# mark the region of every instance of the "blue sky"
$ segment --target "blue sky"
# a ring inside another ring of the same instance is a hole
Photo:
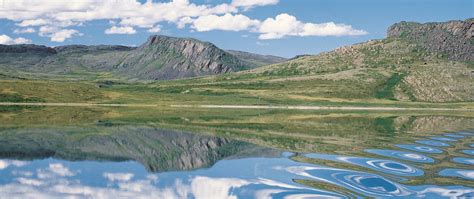
[[[224,49],[231,49],[290,57],[300,54],[314,54],[341,46],[385,37],[386,30],[391,24],[401,21],[433,22],[452,20],[462,20],[474,17],[474,1],[470,0],[272,0],[190,0],[176,0],[168,5],[169,1],[152,1],[149,7],[145,8],[143,1],[134,4],[134,0],[110,0],[117,4],[102,5],[106,1],[84,0],[60,1],[49,0],[0,0],[0,43],[10,44],[19,43],[32,43],[53,46],[72,44],[116,44],[137,46],[144,42],[150,34],[161,34],[182,37],[191,37],[211,42]],[[95,9],[96,14],[90,14],[91,9]],[[179,22],[185,23],[179,28]]]

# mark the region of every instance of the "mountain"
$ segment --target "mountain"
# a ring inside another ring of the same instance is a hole
[[[0,67],[4,67],[9,66],[21,69],[22,68],[27,68],[32,66],[39,62],[43,58],[57,54],[56,49],[44,46],[28,44],[23,44],[21,45],[0,45]]]
[[[293,104],[318,105],[330,103],[349,103],[354,106],[372,104],[405,106],[410,102],[474,102],[473,72],[474,68],[473,51],[473,19],[455,21],[428,23],[401,22],[389,27],[387,33],[388,37],[343,47],[316,55],[305,55],[277,63],[255,68],[250,62],[257,62],[255,56],[218,49],[212,44],[191,39],[160,36],[153,36],[144,44],[136,48],[130,48],[113,46],[105,47],[71,47],[61,50],[57,47],[52,51],[46,47],[20,52],[34,54],[35,66],[23,67],[28,64],[9,65],[4,61],[0,66],[1,72],[33,71],[31,76],[17,76],[25,78],[40,74],[72,74],[99,77],[93,80],[112,77],[142,80],[168,79],[215,74],[225,74],[183,80],[167,81],[138,85],[131,85],[121,82],[107,82],[102,85],[95,82],[83,82],[81,89],[71,89],[80,85],[61,82],[48,82],[47,85],[56,85],[54,90],[38,88],[38,82],[24,81],[5,74],[0,76],[11,81],[0,84],[0,101],[20,101],[31,98],[36,101],[75,102],[79,99],[124,103],[128,102],[155,103],[158,96],[162,103],[185,104],[192,103],[225,104],[275,104],[284,105]],[[20,55],[12,58],[4,56],[17,52],[17,48],[12,52],[0,53],[0,60],[23,63]],[[59,98],[57,93],[67,97]]]
[[[248,85],[258,82],[259,86],[266,96],[278,95],[291,97],[291,100],[312,99],[325,100],[342,99],[346,100],[357,99],[386,99],[398,101],[451,102],[474,101],[474,88],[471,75],[474,65],[473,18],[462,21],[453,21],[423,24],[410,22],[403,22],[392,25],[387,32],[388,37],[380,40],[373,40],[349,46],[343,47],[316,55],[299,57],[283,62],[237,73],[229,77],[224,81],[215,84],[230,84],[233,79],[240,82],[247,81]],[[232,92],[229,88],[228,92]]]
[[[271,55],[263,55],[252,53],[240,51],[232,50],[228,50],[226,51],[234,56],[239,58],[244,61],[251,64],[248,65],[260,66],[278,63],[282,62],[287,60],[285,58]]]
[[[83,74],[107,72],[121,78],[144,80],[154,80],[173,79],[228,73],[257,67],[266,64],[275,63],[276,57],[264,56],[253,54],[249,54],[245,56],[243,52],[237,56],[221,49],[210,43],[188,38],[179,38],[155,35],[148,38],[147,42],[136,48],[132,47],[112,45],[87,46],[83,45],[73,45],[54,47],[55,48],[35,45],[0,45],[0,68],[3,72],[8,71],[18,72],[22,71],[32,73],[71,74]],[[251,55],[252,60],[247,56]]]
[[[474,19],[469,19],[465,21],[452,21],[441,23],[430,23],[422,24],[414,22],[401,22],[391,26],[388,31],[388,37],[396,37],[405,39],[411,42],[419,44],[426,50],[435,53],[439,53],[447,56],[448,59],[459,61],[474,61]]]

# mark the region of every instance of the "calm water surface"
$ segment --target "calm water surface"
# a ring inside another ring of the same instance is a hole
[[[104,125],[95,123],[94,127],[77,125],[56,126],[50,125],[5,127],[0,129],[0,198],[64,198],[68,197],[89,198],[315,198],[393,197],[404,198],[474,198],[474,132],[468,129],[433,132],[413,133],[414,129],[379,128],[380,126],[365,129],[366,133],[375,132],[379,134],[365,136],[363,129],[354,137],[344,125],[333,124],[338,131],[324,129],[332,133],[310,137],[311,132],[300,132],[297,138],[283,134],[266,137],[250,136],[235,136],[231,132],[215,133],[190,133],[190,131],[168,130],[154,126],[140,124]],[[301,123],[292,130],[308,124]],[[352,126],[361,122],[357,120]],[[388,126],[395,127],[394,122]],[[416,128],[421,128],[417,122]]]

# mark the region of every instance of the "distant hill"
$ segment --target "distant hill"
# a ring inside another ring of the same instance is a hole
[[[408,101],[444,102],[467,101],[474,101],[474,87],[472,83],[474,79],[470,77],[474,66],[474,44],[473,37],[474,33],[473,18],[462,21],[454,21],[424,24],[409,22],[403,22],[392,25],[388,30],[388,38],[380,40],[374,40],[350,46],[342,47],[332,51],[310,56],[305,55],[283,62],[237,73],[227,79],[238,79],[239,81],[256,79],[265,80],[271,85],[283,85],[277,93],[309,98],[313,97],[322,98],[335,98],[354,99],[375,98]]]
[[[254,68],[284,60],[283,58],[264,56],[242,52],[236,54],[225,51],[210,43],[188,38],[179,38],[155,35],[148,38],[147,42],[136,48],[124,46],[108,45],[91,46],[79,45],[60,46],[55,48],[35,45],[0,45],[0,70],[17,72],[22,71],[33,73],[38,72],[42,73],[65,74],[107,72],[123,78],[142,80],[153,80],[174,79],[227,73]]]
[[[263,55],[252,53],[240,51],[232,50],[227,50],[227,52],[240,59],[248,63],[251,63],[248,65],[261,66],[266,65],[273,64],[285,61],[287,60],[286,58],[270,55]]]

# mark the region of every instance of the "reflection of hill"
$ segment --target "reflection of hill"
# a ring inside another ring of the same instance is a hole
[[[0,131],[0,154],[1,158],[30,159],[53,157],[70,160],[134,160],[140,162],[150,171],[185,170],[206,167],[210,166],[220,159],[249,155],[245,151],[251,151],[253,155],[259,154],[264,155],[276,155],[280,154],[275,150],[266,149],[247,143],[224,138],[156,129],[156,128],[123,126],[124,127],[77,128],[59,128],[35,129],[31,128],[21,129],[9,129]]]

